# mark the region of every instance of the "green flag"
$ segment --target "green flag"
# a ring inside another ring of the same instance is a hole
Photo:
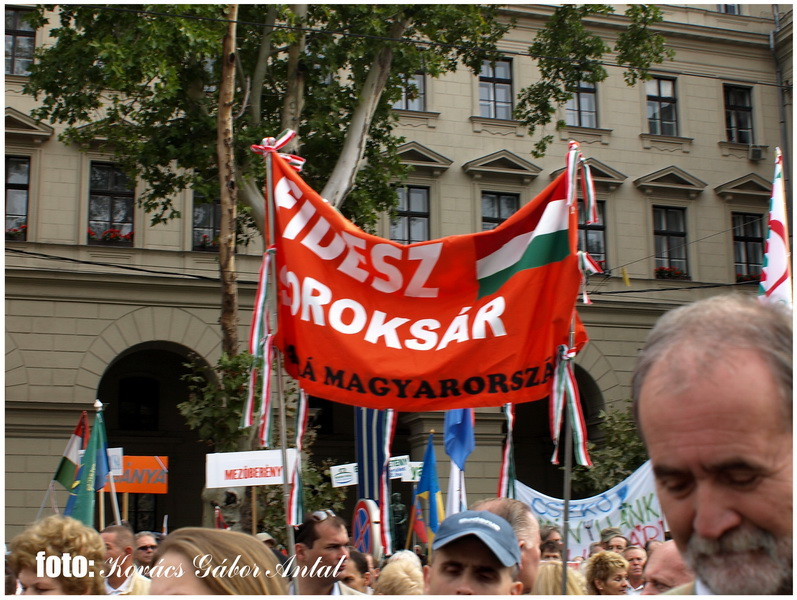
[[[87,447],[81,461],[80,469],[76,478],[65,510],[63,515],[73,517],[90,527],[94,527],[95,492],[104,487],[109,470],[107,454],[107,441],[102,412],[97,412]]]

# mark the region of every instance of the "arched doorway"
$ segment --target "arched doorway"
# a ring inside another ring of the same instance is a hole
[[[563,497],[564,474],[561,467],[564,463],[563,444],[560,441],[560,466],[550,463],[554,448],[551,438],[549,419],[549,398],[538,401],[519,404],[515,406],[514,449],[516,476],[519,481],[542,493],[557,498]],[[581,405],[587,427],[587,436],[590,441],[599,442],[598,414],[604,407],[604,401],[600,389],[590,375],[578,365],[574,369],[579,391]]]
[[[209,448],[198,441],[196,433],[188,428],[184,419],[177,409],[178,404],[188,399],[188,388],[182,377],[190,372],[185,365],[190,350],[177,344],[165,342],[147,342],[132,347],[116,358],[103,375],[98,389],[98,397],[105,405],[105,418],[109,447],[122,447],[125,455],[168,456],[168,494],[130,494],[128,520],[135,530],[161,530],[164,516],[168,514],[168,530],[184,526],[199,526],[202,520],[202,504],[201,495],[205,478],[205,455]],[[110,499],[106,499],[106,516],[111,514]]]

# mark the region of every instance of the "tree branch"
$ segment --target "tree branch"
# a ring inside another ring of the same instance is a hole
[[[364,155],[368,133],[372,120],[388,78],[392,64],[393,54],[392,46],[386,44],[377,53],[371,65],[360,95],[359,102],[352,116],[339,158],[321,194],[325,198],[335,207],[339,209],[353,185]],[[400,39],[410,22],[410,17],[406,17],[392,25],[389,35],[392,39]]]

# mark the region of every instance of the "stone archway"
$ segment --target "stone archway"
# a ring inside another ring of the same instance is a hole
[[[94,401],[100,380],[109,365],[133,346],[147,342],[170,342],[190,349],[209,364],[215,364],[221,353],[221,335],[217,329],[186,310],[174,307],[144,307],[132,311],[116,320],[105,328],[97,337],[86,352],[76,374],[73,401],[91,405]]]
[[[205,456],[209,447],[199,442],[196,432],[189,429],[176,405],[189,399],[188,385],[182,378],[192,371],[185,365],[190,352],[188,348],[168,342],[145,342],[128,349],[113,361],[101,378],[96,395],[105,405],[105,421],[109,447],[122,447],[125,455],[142,456],[168,456],[168,494],[131,494],[128,498],[129,514],[128,519],[136,530],[161,530],[164,515],[168,515],[169,530],[184,526],[198,526],[202,524],[203,509],[201,495],[205,479]],[[106,508],[106,514],[110,514],[110,503]]]

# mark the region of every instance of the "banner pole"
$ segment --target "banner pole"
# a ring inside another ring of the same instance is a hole
[[[49,483],[42,500],[40,507],[37,513],[35,521],[39,520],[46,504],[48,499],[52,497],[54,490],[53,481],[52,479]]]
[[[286,534],[289,552],[294,552],[294,533],[289,512],[290,504],[290,476],[287,457],[287,441],[286,412],[284,386],[282,375],[282,360],[280,350],[275,347],[275,367],[277,382],[277,390],[279,403],[280,441],[283,469],[283,499],[285,512]],[[266,164],[266,179],[267,185],[266,212],[268,220],[267,227],[268,236],[266,241],[267,251],[275,242],[276,231],[275,224],[275,216],[273,174],[273,152],[266,152],[265,156]],[[274,324],[272,330],[276,335],[278,324],[276,309],[277,279],[276,260],[272,260],[270,268],[271,272],[270,283],[273,293],[268,295],[269,303],[273,308]],[[296,461],[301,460],[301,457],[297,455]]]
[[[565,409],[563,417],[564,419],[564,443],[565,447],[564,470],[563,511],[563,523],[562,540],[563,544],[562,555],[563,568],[562,569],[562,595],[567,595],[567,582],[568,578],[567,567],[568,555],[569,513],[569,506],[571,494],[572,458],[572,429],[570,419],[568,415],[569,410]],[[574,343],[575,327],[575,307],[574,314],[571,324],[569,335],[569,347],[572,348]]]

